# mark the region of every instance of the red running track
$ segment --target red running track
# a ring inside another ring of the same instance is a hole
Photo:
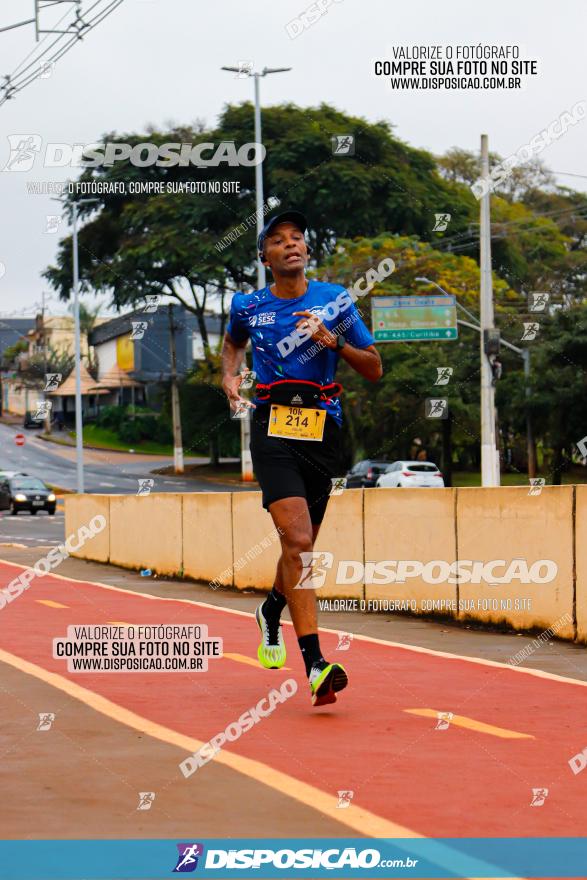
[[[222,636],[225,651],[256,658],[258,631],[253,617],[221,608],[175,600],[164,600],[49,575],[34,579],[32,587],[0,611],[0,648],[71,680],[155,722],[207,742],[287,678],[297,679],[298,692],[226,749],[260,761],[335,796],[338,789],[354,790],[353,803],[429,837],[583,836],[587,774],[574,776],[567,761],[587,745],[587,692],[583,684],[540,677],[513,669],[355,637],[348,652],[336,652],[337,635],[325,631],[320,638],[325,656],[341,660],[349,671],[350,685],[335,705],[313,710],[292,626],[285,626],[289,670],[266,670],[227,659],[211,660],[206,673],[67,673],[65,661],[52,659],[52,638],[65,635],[67,625],[104,624],[111,621],[150,624],[207,624],[210,636]],[[406,714],[405,709],[430,709],[449,712],[494,726],[531,735],[534,739],[507,739],[451,725],[448,730],[435,730],[436,719]],[[1,562],[0,585],[5,586],[23,568]],[[530,807],[533,788],[548,788],[550,793],[543,807]],[[37,600],[52,600],[68,607],[50,608]],[[210,764],[198,770],[198,783],[204,780]],[[264,834],[279,836],[280,830],[267,828]]]

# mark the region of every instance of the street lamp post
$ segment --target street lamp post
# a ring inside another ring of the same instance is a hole
[[[490,193],[488,188],[480,200],[480,323],[482,331],[480,341],[481,375],[481,465],[483,486],[499,486],[499,462],[496,439],[495,396],[491,364],[485,348],[485,330],[494,329],[494,316],[492,278],[490,220]],[[481,135],[481,175],[486,182],[489,178],[488,135]]]
[[[73,234],[72,238],[73,276],[74,322],[74,353],[75,385],[75,420],[76,444],[77,492],[81,494],[84,490],[83,451],[83,423],[81,385],[81,350],[79,304],[79,271],[77,226],[78,218],[78,205],[84,203],[91,203],[98,202],[98,199],[82,199],[73,202]]]
[[[450,296],[439,284],[432,280],[426,277],[422,276],[418,276],[414,280],[430,284],[436,287],[440,291],[443,296]],[[457,301],[455,296],[456,307],[462,311],[475,321],[478,322],[478,318],[466,309],[462,304]]]
[[[255,166],[256,217],[257,238],[263,226],[263,200],[264,202],[262,163],[258,161]],[[255,144],[261,144],[261,120],[260,97],[259,74],[254,74],[254,84],[255,106],[254,118],[255,132]],[[265,286],[266,280],[265,266],[259,258],[257,260],[257,284],[259,290]]]
[[[265,68],[260,72],[253,72],[249,67],[242,65],[238,67],[223,66],[221,70],[236,72],[240,78],[253,77],[254,81],[254,87],[255,109],[254,114],[255,136],[255,142],[261,145],[261,116],[259,79],[269,74],[291,71],[292,68]],[[255,167],[256,214],[257,237],[263,228],[263,184],[262,163],[257,163]],[[257,268],[257,285],[259,290],[265,286],[265,268],[262,262],[258,259]]]
[[[253,77],[254,81],[254,120],[255,144],[262,144],[260,94],[259,79],[269,74],[290,71],[291,68],[265,68],[260,72],[253,72],[248,66],[242,65],[238,67],[222,66],[222,70],[236,72],[240,78]],[[242,480],[249,482],[253,480],[252,463],[250,452],[250,415],[248,409],[244,418],[241,419],[241,472]],[[263,221],[264,217],[263,208],[264,197],[263,192],[263,178],[262,163],[258,162],[255,167],[256,218],[257,238],[264,227]],[[265,288],[266,280],[265,267],[257,255],[257,289]]]

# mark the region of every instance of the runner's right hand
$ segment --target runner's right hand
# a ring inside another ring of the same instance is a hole
[[[243,404],[252,408],[256,406],[238,393],[243,377],[242,373],[238,375],[224,378],[222,383],[222,387],[228,399],[232,411],[235,412],[239,406]]]

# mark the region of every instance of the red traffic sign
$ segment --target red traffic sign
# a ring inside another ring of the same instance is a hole
[[[17,433],[14,438],[16,446],[23,446],[25,443],[25,438],[24,434],[20,433]]]

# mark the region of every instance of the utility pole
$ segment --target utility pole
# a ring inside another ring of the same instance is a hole
[[[81,355],[79,301],[79,272],[77,223],[78,225],[78,204],[98,203],[97,198],[88,198],[74,201],[72,205],[72,217],[73,227],[72,246],[73,268],[74,328],[75,345],[74,350],[75,392],[75,421],[76,445],[77,492],[81,494],[84,490],[83,451],[83,428],[81,382]]]
[[[526,385],[525,389],[526,403],[527,452],[528,462],[528,474],[529,478],[535,478],[537,471],[536,449],[533,431],[533,428],[528,399],[531,393],[529,384],[530,378],[530,349],[524,349],[522,355],[524,362],[524,373]]]
[[[181,424],[181,418],[177,380],[177,368],[175,338],[175,327],[173,319],[173,304],[169,303],[168,309],[170,340],[171,370],[171,397],[172,413],[174,448],[174,474],[184,474],[183,450]]]
[[[532,422],[528,403],[526,406],[526,426],[527,444],[528,474],[529,478],[535,478],[537,469],[536,449],[534,439]],[[500,345],[504,346],[517,354],[522,358],[523,362],[524,375],[526,384],[525,390],[525,394],[527,401],[531,395],[531,391],[529,383],[530,375],[530,350],[521,348],[500,337]],[[458,319],[458,324],[465,326],[476,331],[483,337],[481,328],[478,324]]]
[[[78,219],[78,207],[75,201],[73,207],[73,283],[74,305],[74,358],[75,380],[75,421],[76,443],[77,491],[81,495],[84,491],[83,448],[83,422],[82,411],[81,378],[80,372],[81,362],[80,327],[79,304],[79,277],[77,225]]]
[[[47,351],[47,336],[45,326],[45,298],[46,296],[45,291],[42,291],[41,298],[41,322],[43,338],[43,350],[44,366],[45,386],[47,383],[48,362]],[[45,418],[45,430],[46,434],[51,434],[51,409],[48,408]],[[45,401],[47,399],[45,395]]]
[[[287,72],[292,68],[277,68],[271,69],[266,67],[260,72],[254,72],[248,67],[241,65],[241,67],[221,67],[222,70],[236,72],[240,78],[253,77],[254,81],[254,122],[255,144],[262,144],[260,94],[259,82],[260,78],[272,73]],[[252,460],[250,452],[250,412],[247,408],[245,416],[240,420],[241,428],[241,479],[245,482],[251,482],[253,478]],[[263,204],[264,200],[262,163],[256,163],[255,170],[256,217],[257,239],[263,228],[264,222]],[[257,258],[257,289],[265,288],[266,280],[265,267],[259,258]],[[245,355],[243,359],[246,365]]]
[[[494,329],[490,226],[490,192],[488,188],[481,199],[480,212],[480,321],[481,328],[480,345],[481,371],[481,468],[482,486],[486,487],[499,486],[499,464],[496,435],[495,393],[491,365],[486,351],[485,344],[487,335],[484,331]],[[481,135],[481,177],[488,182],[489,178],[488,135]]]

